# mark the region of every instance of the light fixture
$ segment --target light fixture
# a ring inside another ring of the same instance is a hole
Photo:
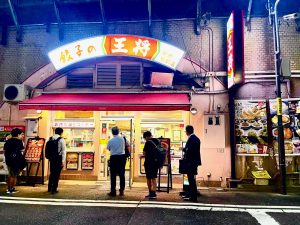
[[[193,115],[197,114],[197,109],[193,107],[193,108],[190,109],[190,111]]]
[[[36,110],[36,113],[41,114],[42,112],[42,110]]]

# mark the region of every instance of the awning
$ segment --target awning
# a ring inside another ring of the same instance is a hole
[[[189,95],[185,93],[121,93],[117,94],[113,93],[47,93],[19,103],[19,109],[22,110],[30,109],[43,110],[86,111],[161,111],[182,110],[189,111],[191,105],[189,99]]]

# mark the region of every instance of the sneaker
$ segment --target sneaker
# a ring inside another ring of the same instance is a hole
[[[12,192],[11,191],[7,189],[6,192],[8,194],[12,194]]]
[[[156,193],[150,193],[149,195],[149,199],[157,199],[157,197]]]
[[[18,193],[19,191],[14,188],[11,190],[11,193]]]

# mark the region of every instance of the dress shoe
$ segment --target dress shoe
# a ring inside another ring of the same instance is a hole
[[[196,203],[198,202],[197,198],[187,197],[183,199],[186,201],[188,201]]]
[[[119,191],[119,196],[124,196],[124,191],[122,190]]]
[[[52,193],[50,194],[56,194],[60,191],[56,190],[54,190],[50,192]]]
[[[116,193],[114,192],[109,192],[107,195],[111,197],[115,197],[116,195]]]

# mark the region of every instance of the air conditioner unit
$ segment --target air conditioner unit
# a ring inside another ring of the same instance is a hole
[[[28,99],[29,91],[29,87],[23,84],[5,84],[4,88],[3,97],[3,101],[12,102],[19,102],[25,100],[27,97]]]

